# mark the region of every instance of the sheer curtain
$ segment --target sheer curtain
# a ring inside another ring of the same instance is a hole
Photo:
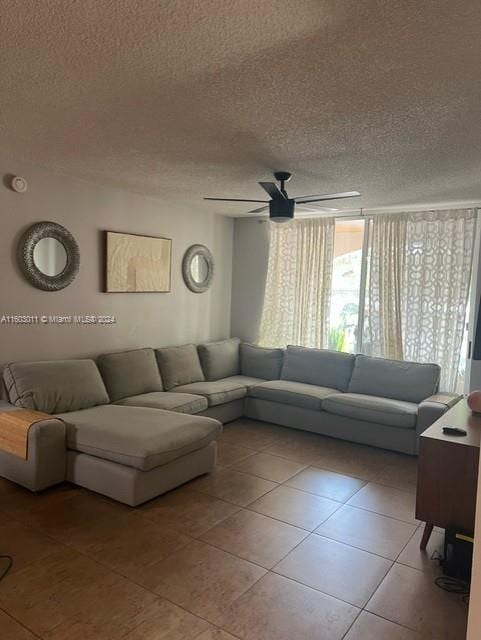
[[[265,297],[258,341],[260,345],[285,347],[288,343],[311,347],[325,347],[328,343],[328,331],[332,276],[335,227],[335,218],[318,218],[297,219],[288,224],[272,224],[270,230],[270,245]]]
[[[372,239],[368,261],[369,272],[366,310],[367,320],[363,350],[377,355],[421,362],[436,362],[442,367],[441,390],[453,391],[456,385],[470,283],[476,222],[476,209],[431,211],[375,216],[373,222]]]
[[[405,216],[385,215],[375,215],[372,224],[372,231],[369,245],[370,257],[367,284],[367,316],[368,322],[365,330],[372,355],[403,360],[402,314],[403,279],[405,266],[406,233],[407,221]]]

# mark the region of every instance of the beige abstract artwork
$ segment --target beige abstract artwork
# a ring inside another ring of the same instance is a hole
[[[172,241],[169,239],[114,232],[106,232],[106,292],[169,292],[171,280],[171,249]]]

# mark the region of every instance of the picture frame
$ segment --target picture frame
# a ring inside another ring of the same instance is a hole
[[[151,236],[127,232],[105,231],[105,292],[110,293],[171,293],[172,253],[172,239],[158,236]]]

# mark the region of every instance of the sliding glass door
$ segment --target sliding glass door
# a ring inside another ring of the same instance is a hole
[[[368,234],[369,218],[342,219],[338,217],[335,224],[335,233],[329,331],[329,349],[355,353],[360,351],[363,327],[366,256],[366,235]]]

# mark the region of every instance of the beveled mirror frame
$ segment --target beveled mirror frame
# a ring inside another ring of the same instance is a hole
[[[78,244],[72,234],[64,227],[56,223],[48,221],[43,221],[31,225],[21,237],[18,246],[17,255],[20,268],[28,281],[36,288],[46,291],[58,291],[70,285],[78,273],[80,265],[80,256]],[[34,261],[34,249],[37,243],[44,238],[53,238],[59,241],[64,247],[67,257],[65,268],[58,274],[54,276],[48,276],[38,269]]]
[[[214,275],[215,265],[213,256],[211,252],[206,246],[199,244],[194,244],[188,248],[184,255],[182,265],[182,272],[184,281],[187,287],[194,293],[203,293],[211,286]],[[200,256],[206,260],[207,266],[207,275],[203,282],[199,283],[194,280],[191,273],[191,264],[195,256]]]

